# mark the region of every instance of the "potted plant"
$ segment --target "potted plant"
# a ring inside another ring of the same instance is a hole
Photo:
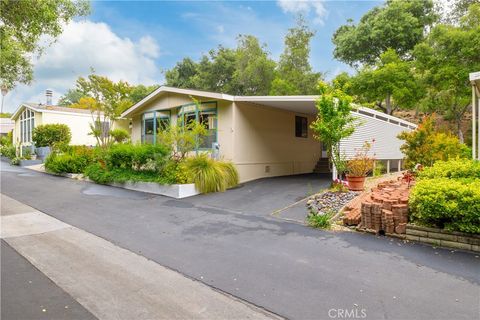
[[[347,163],[347,173],[346,177],[348,182],[348,186],[350,190],[355,191],[363,191],[365,183],[366,176],[373,170],[375,158],[369,155],[369,153],[372,146],[370,142],[366,141],[362,147],[357,151],[353,159],[349,160]]]

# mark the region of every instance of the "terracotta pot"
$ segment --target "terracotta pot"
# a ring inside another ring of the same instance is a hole
[[[365,181],[366,177],[359,177],[351,176],[347,175],[346,177],[348,182],[348,186],[350,190],[355,191],[363,191],[364,189]]]

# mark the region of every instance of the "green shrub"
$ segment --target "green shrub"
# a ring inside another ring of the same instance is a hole
[[[186,170],[184,164],[183,166],[181,162],[173,161],[168,161],[166,165],[164,167],[162,171],[162,174],[169,183],[174,184],[182,184],[189,183],[191,182],[188,176],[187,170]]]
[[[480,163],[479,161],[463,159],[454,159],[456,160],[442,161],[437,161],[432,167],[428,167],[419,173],[419,178],[439,178],[443,177],[447,178],[456,179],[461,178],[480,179]]]
[[[435,122],[432,115],[425,118],[415,131],[407,132],[403,132],[397,137],[406,142],[400,147],[406,157],[405,160],[405,166],[410,169],[414,168],[417,163],[427,166],[431,166],[438,160],[446,161],[451,159],[460,158],[469,158],[471,154],[468,147],[464,144],[460,142],[458,138],[450,133],[441,132],[435,131]]]
[[[19,165],[20,163],[21,158],[17,157],[13,157],[12,159],[11,157],[10,164],[13,165]]]
[[[119,128],[118,129],[114,129],[109,132],[110,135],[116,143],[123,143],[128,141],[130,137],[130,135],[127,130]]]
[[[94,150],[88,147],[84,146],[68,146],[70,147],[64,148],[65,152],[61,153],[52,152],[45,160],[44,165],[47,171],[55,173],[83,173],[86,167],[92,163],[94,159]]]
[[[106,165],[110,168],[116,168],[131,169],[139,171],[153,171],[160,172],[167,162],[170,153],[170,149],[164,145],[160,144],[152,145],[154,144],[117,144],[112,146],[106,151],[105,158]]]
[[[115,182],[120,183],[124,183],[129,181],[136,182],[153,182],[161,184],[170,184],[175,182],[170,181],[165,177],[161,174],[149,171],[136,171],[131,169],[115,168],[109,168],[105,166],[100,163],[90,164],[84,171],[84,174],[89,178],[94,181],[98,183],[105,184]]]
[[[90,165],[85,168],[84,173],[86,176],[95,182],[102,184],[106,184],[112,182],[113,182],[114,179],[110,171],[109,171],[99,163],[95,163]]]
[[[213,160],[206,154],[202,154],[194,157],[186,158],[183,163],[185,169],[188,175],[195,184],[198,190],[203,193],[216,192],[222,192],[229,188],[236,186],[238,183],[238,174],[235,168],[231,163]]]
[[[330,213],[327,213],[323,214],[311,214],[307,216],[308,223],[311,227],[315,228],[326,229],[330,229],[332,224],[331,220],[332,214]]]
[[[437,178],[435,179],[419,179],[411,192],[409,201],[411,212],[410,217],[412,221],[429,226],[433,226],[453,231],[459,231],[478,234],[480,233],[480,179],[467,181],[460,179]]]
[[[0,146],[0,153],[1,155],[11,159],[15,158],[16,154],[16,150],[15,146],[11,145],[4,145]]]
[[[36,147],[47,147],[45,146],[54,147],[60,147],[63,145],[69,145],[71,138],[71,134],[70,129],[67,125],[63,124],[47,124],[45,125],[40,125],[34,128],[33,132],[32,139]]]

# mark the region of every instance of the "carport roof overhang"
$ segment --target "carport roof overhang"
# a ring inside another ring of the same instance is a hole
[[[301,114],[312,115],[317,115],[316,101],[319,96],[315,95],[285,96],[235,96],[226,94],[204,91],[189,89],[184,89],[165,86],[161,86],[149,95],[123,113],[121,117],[128,117],[139,111],[145,104],[164,93],[172,93],[190,96],[191,97],[202,97],[210,99],[222,100],[234,102],[241,102],[250,103],[262,106],[289,111]],[[363,116],[375,118],[380,121],[388,122],[412,129],[416,128],[416,125],[404,120],[372,109],[359,106],[355,106],[355,112]]]
[[[313,115],[317,113],[315,102],[318,96],[235,96],[234,99],[235,102],[247,102],[279,109],[300,113]]]

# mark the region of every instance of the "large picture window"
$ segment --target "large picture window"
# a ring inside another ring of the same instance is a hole
[[[183,124],[188,123],[192,121],[197,121],[206,127],[208,131],[208,135],[202,139],[202,141],[198,144],[197,149],[211,149],[213,144],[217,142],[217,104],[214,100],[213,102],[204,102],[199,105],[195,104],[191,104],[185,105],[180,107],[179,112]]]
[[[32,133],[35,125],[34,120],[35,116],[34,112],[29,109],[26,109],[21,113],[20,118],[20,138],[22,143],[28,143],[32,142]]]
[[[165,111],[155,111],[144,113],[142,117],[142,143],[151,143],[155,144],[158,133],[168,128],[170,124],[170,111],[169,110]]]
[[[296,116],[295,117],[295,136],[298,137],[307,138],[308,136],[308,121],[306,117]]]

